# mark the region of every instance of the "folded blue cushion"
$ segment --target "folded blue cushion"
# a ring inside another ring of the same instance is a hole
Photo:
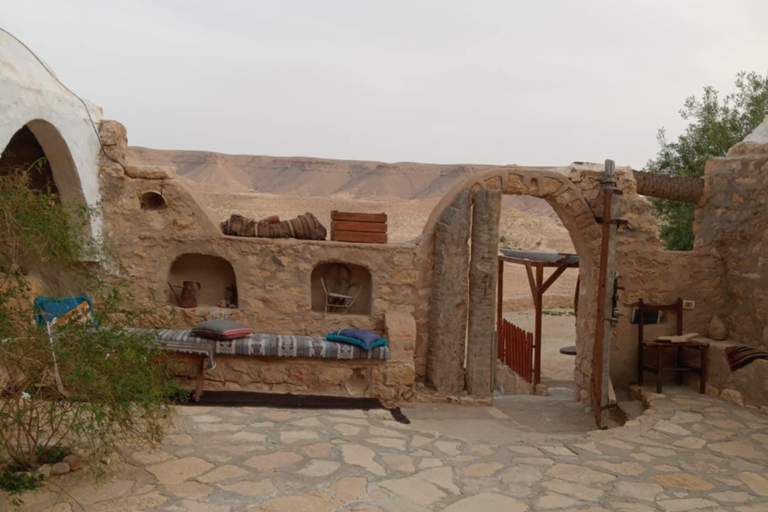
[[[335,342],[351,344],[367,350],[388,344],[387,340],[374,333],[358,329],[349,328],[327,334],[326,340]]]

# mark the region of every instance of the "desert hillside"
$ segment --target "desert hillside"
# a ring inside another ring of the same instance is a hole
[[[254,192],[284,196],[309,196],[318,197],[341,196],[350,198],[423,200],[440,198],[454,185],[471,174],[491,170],[497,166],[458,164],[454,165],[423,164],[410,162],[388,163],[368,161],[337,160],[302,157],[279,157],[244,155],[231,155],[201,151],[159,150],[140,147],[128,147],[128,161],[150,165],[176,165],[179,175],[198,183],[233,193]],[[557,217],[547,204],[534,198],[519,196],[505,197],[505,206],[549,218],[559,223]]]

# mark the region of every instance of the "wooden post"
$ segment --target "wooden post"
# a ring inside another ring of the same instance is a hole
[[[497,297],[497,332],[498,358],[502,360],[502,343],[501,341],[502,337],[503,311],[503,289],[504,267],[504,261],[500,258],[497,257],[498,261],[498,274]]]
[[[196,368],[196,383],[194,397],[195,402],[199,402],[200,399],[203,393],[203,374],[204,370],[205,358],[201,357],[199,362]]]
[[[577,279],[574,296],[574,314],[577,318],[578,316],[578,305],[579,301],[580,283],[580,274],[577,278]]]
[[[534,343],[534,385],[540,384],[541,375],[541,354],[542,332],[543,298],[543,265],[538,262],[536,269],[536,287],[535,312],[536,316],[535,320]]]

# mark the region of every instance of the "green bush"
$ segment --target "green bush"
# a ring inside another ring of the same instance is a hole
[[[93,264],[81,263],[84,258],[99,254],[106,256],[104,246],[93,241],[86,230],[94,211],[84,208],[66,208],[52,194],[28,188],[28,170],[0,170],[0,472],[0,485],[17,504],[23,491],[38,487],[42,480],[34,471],[42,464],[61,459],[72,451],[81,455],[88,469],[98,476],[104,474],[111,458],[119,455],[118,445],[136,443],[152,446],[160,443],[172,411],[168,397],[179,392],[172,368],[149,337],[133,335],[123,328],[134,324],[142,313],[131,306],[132,300],[126,284]],[[72,323],[56,328],[52,335],[35,325],[29,281],[24,275],[28,269],[52,278],[58,285],[70,290],[66,295],[87,294],[93,299],[99,328],[92,322]]]
[[[19,506],[24,502],[20,498],[25,492],[35,490],[43,486],[44,478],[41,474],[18,471],[11,468],[4,468],[0,470],[0,489],[4,490],[10,499],[11,504]]]

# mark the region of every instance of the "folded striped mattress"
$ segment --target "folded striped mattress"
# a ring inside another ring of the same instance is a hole
[[[137,334],[154,334],[162,349],[175,352],[203,355],[208,359],[207,369],[215,367],[214,354],[227,355],[237,355],[261,357],[308,358],[351,360],[389,360],[389,347],[385,345],[368,350],[352,345],[330,341],[323,338],[295,335],[255,334],[231,340],[215,340],[191,335],[191,330],[157,329],[130,329]]]

